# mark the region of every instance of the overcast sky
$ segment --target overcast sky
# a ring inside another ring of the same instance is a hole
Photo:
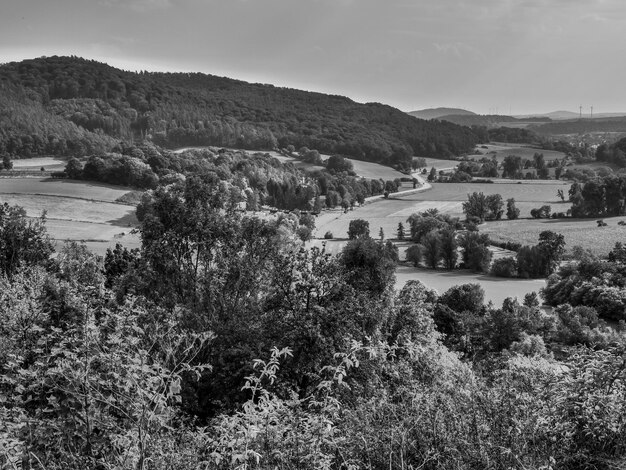
[[[565,109],[577,112],[580,104],[587,113],[592,104],[595,112],[626,111],[626,53],[626,2],[622,0],[0,0],[0,63],[49,55],[76,55],[105,62],[129,70],[197,71],[251,81],[344,95],[361,102],[375,101],[389,104],[406,111],[439,106],[462,107],[483,114],[492,112],[520,114]]]

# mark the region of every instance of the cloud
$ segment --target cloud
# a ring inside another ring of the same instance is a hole
[[[138,12],[143,12],[153,10],[160,10],[169,8],[174,5],[174,0],[98,0],[99,4],[109,7],[123,7],[131,9]]]
[[[460,42],[450,43],[438,43],[436,42],[432,44],[436,51],[444,55],[453,55],[458,58],[465,57],[469,56],[475,58],[483,58],[484,54],[478,49],[468,44]]]

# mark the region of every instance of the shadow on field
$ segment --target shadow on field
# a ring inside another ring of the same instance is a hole
[[[135,209],[128,211],[125,215],[119,218],[106,221],[106,223],[117,226],[124,227],[135,227],[139,223],[137,219],[135,213]]]

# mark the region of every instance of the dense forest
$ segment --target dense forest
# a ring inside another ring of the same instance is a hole
[[[393,244],[357,230],[339,255],[304,247],[298,236],[298,215],[283,213],[260,217],[237,211],[237,193],[225,190],[213,171],[205,171],[150,191],[142,202],[141,249],[131,251],[119,245],[100,259],[78,244],[66,244],[54,257],[43,219],[27,219],[21,208],[0,205],[0,465],[4,468],[43,469],[160,469],[295,468],[552,469],[618,469],[626,454],[626,344],[623,327],[609,327],[599,316],[610,317],[611,293],[620,288],[626,257],[618,246],[610,256],[611,286],[601,286],[604,266],[582,256],[550,281],[545,296],[558,307],[552,313],[540,310],[537,295],[529,294],[522,303],[508,298],[501,307],[486,303],[479,284],[458,285],[439,295],[413,280],[398,291],[393,290],[398,253]],[[603,289],[600,312],[585,297],[569,296],[570,286],[589,285],[588,278]]]
[[[168,147],[211,145],[253,149],[268,149],[290,145],[315,148],[322,152],[341,154],[359,159],[409,168],[412,155],[444,158],[471,151],[480,138],[469,129],[447,122],[420,120],[389,106],[376,103],[360,104],[343,97],[250,83],[198,73],[136,73],[119,70],[105,64],[73,57],[50,57],[0,65],[0,151],[23,156],[42,154],[64,155],[68,153],[78,156],[110,149],[117,141],[150,138],[156,143]]]

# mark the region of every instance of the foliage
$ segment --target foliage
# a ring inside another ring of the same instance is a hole
[[[424,254],[424,249],[423,245],[417,244],[409,246],[406,251],[406,260],[412,263],[416,267],[418,267],[422,261]]]
[[[5,203],[0,206],[0,274],[11,277],[21,267],[37,264],[47,260],[53,249],[45,227],[45,213],[38,219],[27,220],[25,209]]]
[[[532,217],[536,219],[545,218],[550,218],[551,208],[552,207],[548,205],[544,205],[539,208],[537,208],[531,209],[530,213]]]
[[[507,199],[507,206],[506,213],[507,219],[512,220],[519,218],[520,210],[516,207],[514,198],[511,198]]]
[[[390,242],[375,241],[367,236],[350,241],[342,250],[341,261],[348,273],[348,282],[356,288],[365,290],[374,295],[381,295],[390,288],[395,279],[395,267],[398,260],[398,252],[396,247]]]
[[[369,222],[363,219],[355,219],[350,221],[349,226],[348,233],[348,237],[351,241],[357,238],[369,238]]]
[[[492,254],[488,247],[490,241],[488,235],[475,232],[464,232],[459,238],[459,245],[462,249],[462,257],[464,268],[477,272],[488,272],[490,263],[491,263]]]
[[[484,292],[478,284],[455,286],[441,295],[412,279],[397,293],[393,291],[397,251],[392,243],[365,238],[352,239],[339,257],[304,245],[296,236],[299,227],[310,228],[313,221],[303,213],[282,213],[260,219],[236,211],[237,194],[225,190],[219,177],[204,175],[176,181],[148,193],[143,200],[142,248],[138,253],[116,245],[103,260],[79,244],[67,243],[55,258],[21,264],[10,276],[0,276],[0,467],[7,468],[85,469],[294,468],[453,468],[618,468],[626,453],[626,369],[623,326],[609,327],[600,318],[623,313],[625,266],[619,245],[615,247],[611,261],[602,261],[578,250],[572,263],[559,265],[564,243],[559,234],[543,232],[536,248],[547,266],[559,266],[543,293],[547,303],[559,303],[553,314],[539,309],[537,295],[524,298],[524,306],[509,297],[499,309],[484,303]],[[487,236],[468,231],[458,238],[468,265],[488,244]],[[430,231],[424,238],[444,236],[445,231]],[[16,223],[25,221],[24,212],[16,211]]]
[[[484,299],[485,293],[483,288],[477,283],[465,284],[452,287],[442,294],[439,300],[440,303],[448,307],[458,313],[469,312],[476,314],[480,312],[484,304]]]
[[[423,247],[423,255],[425,264],[432,269],[437,269],[442,258],[442,240],[438,232],[433,230],[422,237],[421,244]]]
[[[481,192],[475,192],[468,195],[468,200],[462,203],[463,211],[467,217],[477,217],[482,223],[488,215],[490,209],[488,203],[487,197]]]
[[[505,257],[493,261],[490,270],[490,274],[497,277],[501,277],[510,278],[517,277],[518,271],[516,258],[512,257]]]

